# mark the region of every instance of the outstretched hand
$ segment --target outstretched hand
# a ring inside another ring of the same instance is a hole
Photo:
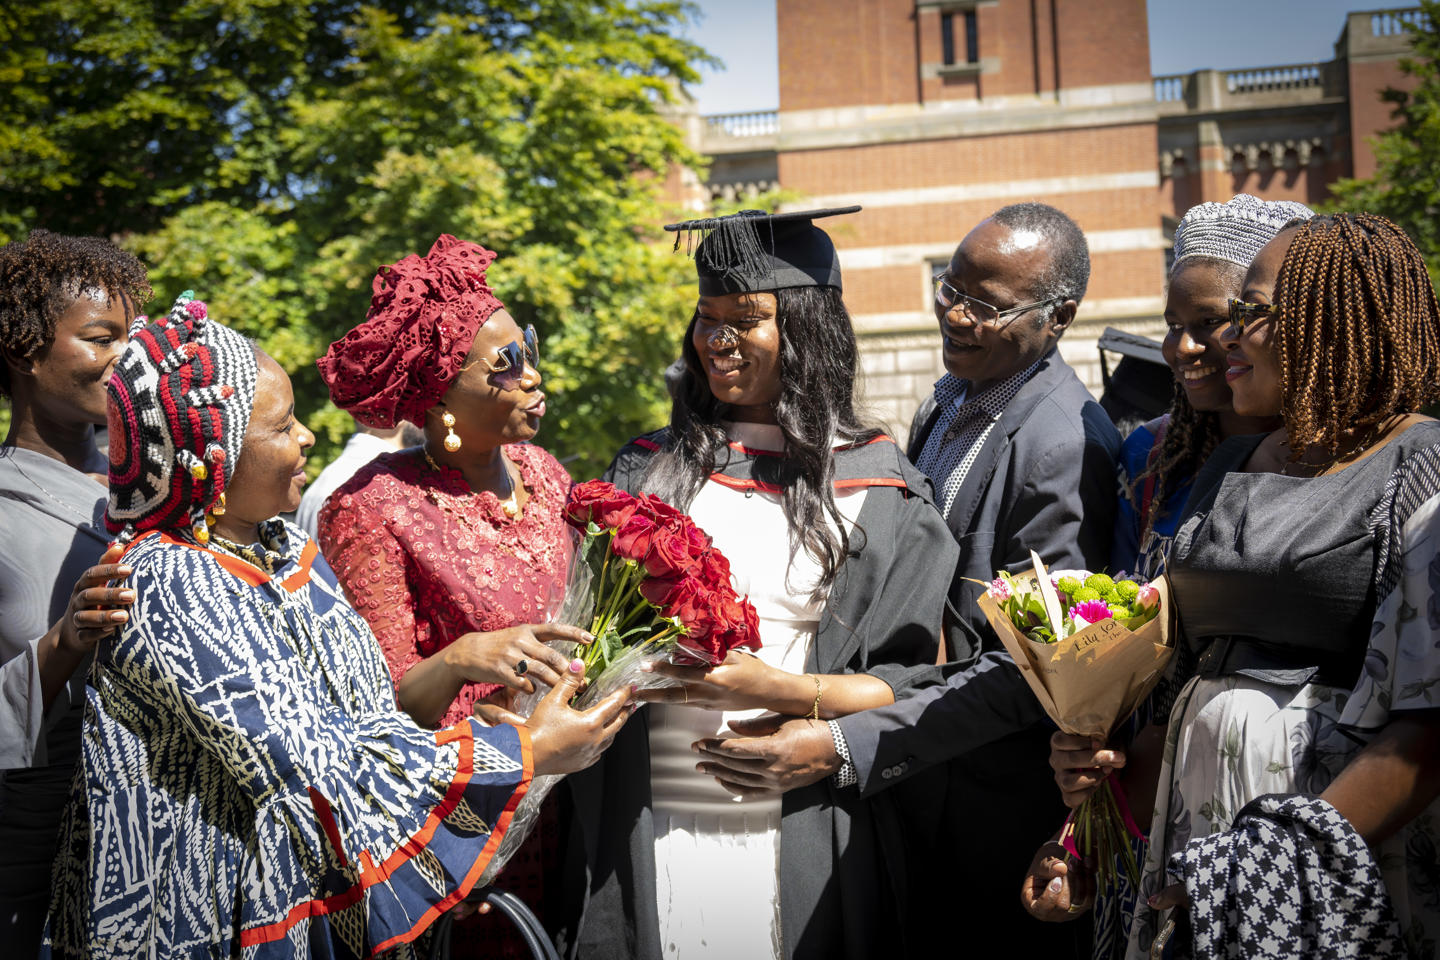
[[[500,684],[522,693],[534,692],[534,680],[554,688],[568,668],[569,657],[548,645],[549,641],[560,640],[589,644],[594,638],[580,627],[551,623],[547,624],[523,624],[501,630],[465,633],[441,653],[451,672],[462,681]],[[516,670],[523,661],[523,673]]]
[[[721,710],[772,709],[780,694],[777,688],[783,681],[794,676],[778,670],[752,654],[741,650],[730,650],[723,662],[712,665],[686,666],[661,661],[643,663],[641,670],[677,681],[679,685],[644,689],[637,692],[637,698],[643,701],[684,705]]]
[[[774,715],[730,722],[729,727],[741,736],[734,738],[706,738],[691,744],[701,758],[696,771],[712,776],[731,793],[744,798],[772,796],[820,781],[840,769],[841,761],[834,748],[834,742],[826,723],[806,718],[786,718]]]
[[[592,765],[608,747],[635,708],[632,687],[626,686],[608,696],[588,710],[580,711],[570,706],[570,701],[580,689],[583,681],[584,663],[575,659],[568,666],[564,675],[549,693],[541,700],[528,721],[511,714],[512,719],[505,721],[528,727],[530,733],[535,775],[564,774],[576,772]]]

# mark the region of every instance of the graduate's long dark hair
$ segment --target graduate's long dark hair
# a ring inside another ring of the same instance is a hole
[[[811,599],[824,599],[852,545],[833,495],[834,464],[832,446],[837,443],[863,443],[880,435],[880,431],[859,422],[853,403],[858,351],[851,322],[838,288],[809,286],[778,289],[776,317],[780,346],[780,395],[774,408],[788,456],[756,467],[775,473],[764,478],[781,486],[792,558],[803,547],[820,565],[823,572]],[[685,369],[674,392],[669,441],[652,464],[644,488],[684,509],[717,466],[717,457],[727,449],[727,437],[720,424],[728,409],[711,391],[692,337],[698,311],[687,328],[682,350]]]

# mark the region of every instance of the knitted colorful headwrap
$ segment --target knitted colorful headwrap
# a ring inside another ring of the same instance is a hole
[[[204,513],[218,502],[235,470],[253,407],[259,369],[253,347],[245,337],[207,317],[206,305],[186,290],[163,319],[147,324],[145,316],[136,319],[128,346],[117,363],[108,386],[109,497],[105,520],[108,530],[123,543],[148,530],[187,531],[201,541],[208,539]]]
[[[336,341],[316,363],[335,403],[364,425],[383,429],[393,428],[401,419],[423,424],[425,412],[439,402],[465,362],[479,327],[502,305],[486,283],[486,269],[497,258],[494,252],[446,234],[439,237],[424,258],[411,254],[395,264],[382,267],[373,281],[371,305],[364,322]]]
[[[1297,218],[1310,218],[1314,212],[1301,203],[1290,201],[1265,201],[1250,195],[1240,194],[1227,203],[1206,202],[1192,207],[1177,225],[1174,237],[1174,265],[1178,266],[1184,259],[1197,256],[1229,262],[1247,269],[1263,246],[1277,235],[1286,223]]]

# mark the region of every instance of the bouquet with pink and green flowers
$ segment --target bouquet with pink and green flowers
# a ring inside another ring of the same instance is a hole
[[[1060,617],[1057,624],[1049,611],[1037,581],[1029,573],[1017,576],[1001,570],[987,589],[987,595],[1025,636],[1041,643],[1055,643],[1104,620],[1115,620],[1127,630],[1134,631],[1155,618],[1160,610],[1160,590],[1152,584],[1079,570],[1050,572],[1048,579],[1059,602]]]
[[[1154,686],[1172,654],[1168,593],[1164,582],[1144,583],[1081,570],[1047,571],[1039,557],[1032,553],[1034,570],[1016,574],[1000,571],[978,603],[1051,719],[1065,732],[1106,742],[1114,730],[1133,713]],[[1071,814],[1062,830],[1062,843],[1073,856],[1094,863],[1097,883],[1102,887],[1113,885],[1117,862],[1136,886],[1140,871],[1128,836],[1143,837],[1117,784],[1108,780]]]

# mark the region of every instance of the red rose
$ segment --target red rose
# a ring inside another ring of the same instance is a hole
[[[632,513],[617,530],[611,548],[613,553],[624,559],[642,561],[650,550],[652,539],[660,529],[652,519],[640,513]]]
[[[744,617],[740,599],[729,591],[721,589],[710,591],[714,601],[712,610],[717,630],[723,632],[737,625],[743,627],[744,623]]]
[[[666,502],[650,494],[641,494],[637,499],[637,505],[641,512],[646,513],[658,522],[675,519],[684,519],[689,520],[687,516]]]
[[[669,577],[680,576],[690,572],[695,560],[691,550],[691,544],[670,523],[658,528],[651,540],[643,561],[649,575],[659,577]]]
[[[638,589],[643,598],[664,611],[670,604],[679,586],[689,578],[680,576],[678,577],[646,577],[639,585]]]
[[[681,517],[678,535],[686,542],[686,550],[691,558],[693,568],[698,570],[701,559],[708,553],[712,551],[712,541],[710,537],[687,517]]]
[[[714,621],[711,611],[713,604],[712,596],[697,579],[688,576],[679,579],[667,597],[661,613],[667,618],[678,618],[688,638],[696,642],[704,640],[713,631]]]
[[[731,569],[727,558],[717,550],[711,549],[706,551],[700,556],[697,565],[696,575],[712,590],[724,587],[731,587],[732,581]]]
[[[618,529],[637,510],[636,498],[605,481],[591,480],[572,487],[564,512],[567,522],[582,529],[590,522],[611,530]]]
[[[747,600],[736,600],[737,611],[727,611],[728,626],[713,640],[718,656],[721,660],[729,650],[741,647],[757,650],[761,645],[759,633],[758,614],[752,604]]]

